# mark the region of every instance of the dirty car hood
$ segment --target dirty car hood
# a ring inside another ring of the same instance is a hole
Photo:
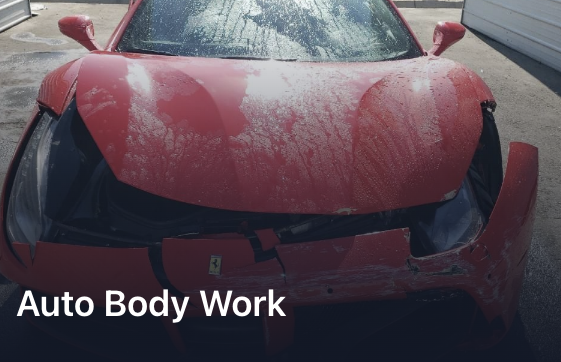
[[[231,210],[290,213],[368,213],[401,208],[444,200],[453,197],[464,177],[479,139],[481,127],[481,108],[474,88],[464,68],[449,60],[426,57],[381,63],[313,63],[192,58],[131,54],[127,55],[99,52],[86,55],[79,72],[76,97],[79,112],[114,174],[121,181],[148,192],[183,202]]]

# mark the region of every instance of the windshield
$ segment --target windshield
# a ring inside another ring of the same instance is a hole
[[[408,31],[386,0],[171,0],[144,0],[136,11],[117,48],[117,51],[205,57],[345,62],[354,61],[377,61],[421,56],[420,51]]]

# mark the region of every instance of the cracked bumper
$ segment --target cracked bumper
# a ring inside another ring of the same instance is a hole
[[[387,299],[405,299],[408,293],[430,290],[463,290],[473,298],[489,323],[498,320],[503,328],[483,342],[491,344],[497,341],[510,326],[516,311],[532,232],[538,180],[538,153],[536,148],[522,143],[511,143],[507,168],[502,189],[486,230],[476,241],[448,252],[421,258],[413,258],[410,253],[408,229],[403,229],[324,241],[279,245],[272,236],[269,243],[276,248],[281,264],[275,259],[255,264],[252,251],[246,240],[183,240],[167,239],[163,241],[162,258],[166,275],[172,286],[191,298],[185,317],[201,316],[203,312],[199,291],[232,290],[235,296],[265,295],[268,289],[275,289],[275,295],[287,297],[282,306],[288,317],[266,317],[263,325],[269,352],[275,352],[291,343],[294,320],[291,308],[299,306]],[[162,295],[163,288],[154,273],[147,248],[124,249],[76,246],[38,242],[33,261],[27,244],[17,243],[9,247],[3,231],[0,235],[0,272],[24,287],[51,295],[62,295],[65,291],[76,297],[89,296],[98,306],[105,306],[105,290],[120,290],[129,298],[141,296],[147,299]],[[222,276],[208,275],[208,255],[223,255]],[[173,335],[173,328],[166,328]]]

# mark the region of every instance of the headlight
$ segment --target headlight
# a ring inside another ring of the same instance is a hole
[[[53,135],[57,122],[49,113],[44,112],[29,140],[19,164],[14,181],[8,205],[6,224],[8,237],[11,242],[29,243],[33,255],[37,239],[40,240],[45,230],[49,229],[51,221],[44,213],[46,200],[47,179],[49,159]]]
[[[458,193],[454,199],[443,203],[434,208],[422,210],[417,223],[418,227],[417,232],[421,234],[420,237],[425,249],[431,253],[438,253],[453,249],[469,243],[479,236],[485,225],[485,219],[480,210],[468,176],[464,181]]]

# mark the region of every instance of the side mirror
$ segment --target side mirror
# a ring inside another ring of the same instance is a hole
[[[61,33],[73,39],[90,51],[96,50],[100,50],[103,48],[95,41],[93,23],[89,17],[85,15],[76,15],[74,16],[70,16],[60,19],[58,23],[59,29]]]
[[[467,29],[462,25],[458,23],[454,22],[439,22],[436,26],[434,31],[433,40],[433,46],[429,53],[430,55],[440,56],[444,51],[463,38]]]

